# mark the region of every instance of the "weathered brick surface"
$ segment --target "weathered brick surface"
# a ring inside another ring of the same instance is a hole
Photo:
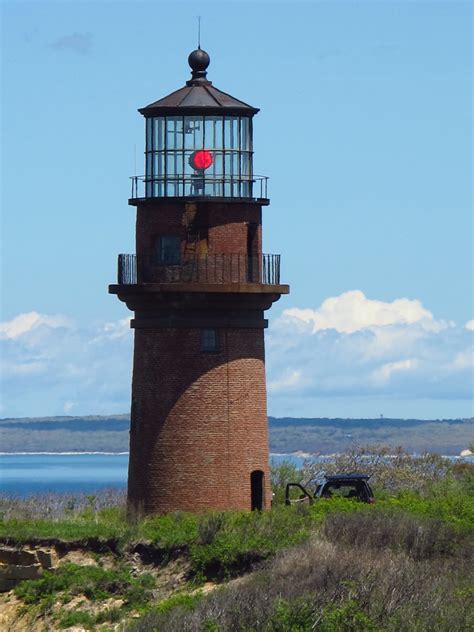
[[[261,252],[261,206],[257,203],[233,203],[213,202],[185,203],[159,199],[154,203],[147,203],[137,208],[136,234],[136,254],[153,254],[158,235],[181,235],[183,250],[187,234],[200,229],[208,229],[208,254],[233,254],[238,253],[247,254],[247,233],[249,223],[257,226],[257,233],[252,254],[256,255]]]
[[[151,293],[143,286],[138,285],[133,294],[135,341],[132,393],[132,418],[130,438],[129,505],[131,512],[163,512],[176,510],[251,509],[251,473],[256,470],[264,472],[264,507],[270,506],[263,326],[263,311],[278,297],[230,288],[221,294],[198,292]],[[176,200],[156,199],[140,203],[137,209],[136,236],[136,253],[145,257],[155,251],[158,235],[180,235],[183,255],[192,251],[190,235],[198,236],[200,254],[208,255],[203,279],[196,273],[191,279],[209,283],[243,283],[248,281],[247,258],[262,253],[261,206],[258,202],[242,203],[217,200],[190,202]],[[200,327],[217,327],[221,346],[218,353],[201,352],[201,331]],[[218,256],[225,257],[227,278],[219,278],[224,272]]]
[[[265,505],[269,506],[270,500],[263,330],[235,329],[220,330],[220,353],[204,353],[200,351],[200,329],[142,329],[135,331],[135,342],[129,486],[129,503],[139,511],[157,512],[177,510],[235,509],[251,509],[250,473],[254,470],[262,470],[265,475]]]

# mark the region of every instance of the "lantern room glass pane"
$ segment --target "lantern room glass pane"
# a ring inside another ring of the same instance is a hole
[[[240,122],[240,150],[251,150],[250,143],[250,119],[246,117],[241,117]]]
[[[237,149],[239,142],[239,117],[225,117],[224,122],[224,145],[225,149]]]
[[[204,118],[204,146],[208,149],[223,149],[223,118],[216,116],[209,116]]]
[[[215,151],[214,153],[213,151],[214,161],[212,166],[213,170],[213,174],[217,177],[222,177],[223,171],[223,152],[221,151]]]
[[[252,141],[251,137],[252,125],[250,117],[226,116],[165,116],[146,119],[146,196],[167,197],[197,196],[252,197]],[[203,151],[212,155],[212,162],[206,167],[198,168],[194,153]]]
[[[203,149],[203,131],[204,125],[202,116],[189,116],[184,118],[184,145],[185,149]]]
[[[241,166],[241,174],[243,177],[247,177],[251,175],[251,154],[248,152],[243,152],[240,154]]]
[[[153,146],[152,138],[153,128],[153,119],[148,118],[147,120],[146,118],[146,151],[151,151]]]
[[[165,150],[165,119],[162,117],[152,119],[154,122],[153,147],[154,150]]]
[[[181,149],[183,146],[183,117],[166,117],[166,132],[167,130],[166,147],[168,149]]]

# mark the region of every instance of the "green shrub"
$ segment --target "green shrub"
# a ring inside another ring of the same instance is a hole
[[[279,463],[272,463],[270,471],[270,481],[273,497],[272,506],[277,506],[285,504],[285,495],[286,485],[289,483],[301,483],[303,480],[303,471],[287,460]]]
[[[203,597],[202,592],[196,592],[192,594],[188,593],[180,593],[163,600],[156,605],[152,605],[147,613],[142,617],[136,623],[132,622],[127,629],[132,631],[138,628],[142,631],[147,630],[150,632],[157,632],[156,621],[172,611],[185,614],[195,608],[199,604]]]
[[[154,578],[149,574],[143,574],[137,577],[132,576],[129,567],[123,566],[118,569],[107,570],[98,566],[81,566],[70,563],[59,565],[56,571],[45,571],[40,579],[23,581],[15,587],[15,593],[26,605],[40,605],[51,602],[51,597],[65,592],[70,596],[82,594],[92,601],[99,601],[113,597],[119,597],[124,599],[128,608],[136,608],[146,603],[155,584]]]
[[[430,494],[421,494],[414,491],[404,490],[397,495],[381,501],[377,506],[407,511],[416,515],[429,517],[440,520],[454,527],[467,532],[474,532],[474,496],[467,494],[460,484],[452,479],[447,479],[432,486]]]
[[[321,622],[317,627],[318,632],[378,632],[382,629],[377,626],[361,608],[357,601],[353,599],[349,599],[336,606],[331,606],[323,610]],[[312,628],[307,628],[308,632]]]
[[[279,599],[275,602],[274,611],[271,615],[265,627],[268,632],[310,632],[313,628],[314,618],[314,607],[310,600],[306,597],[291,600]]]
[[[311,523],[309,512],[295,510],[291,508],[281,507],[268,512],[251,512],[227,513],[219,522],[218,528],[213,529],[212,540],[203,542],[198,540],[190,546],[190,555],[193,571],[198,579],[213,578],[224,579],[249,570],[256,562],[266,559],[277,551],[302,541],[308,536]]]
[[[176,512],[159,516],[147,518],[140,523],[137,528],[137,536],[146,539],[163,548],[184,547],[197,540],[198,535],[198,525],[203,516],[197,514],[182,512]]]
[[[78,610],[72,611],[64,611],[64,610],[59,613],[58,618],[58,624],[61,629],[79,625],[84,627],[89,630],[93,630],[96,623],[96,617],[90,613]]]

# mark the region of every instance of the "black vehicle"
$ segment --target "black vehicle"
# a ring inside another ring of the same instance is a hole
[[[304,502],[311,504],[318,498],[329,498],[336,497],[353,498],[362,502],[371,503],[375,502],[374,494],[368,482],[370,475],[357,473],[345,474],[338,474],[325,476],[323,482],[318,484],[314,492],[309,491],[302,485],[298,483],[288,483],[286,487],[285,500],[285,504],[288,505]]]

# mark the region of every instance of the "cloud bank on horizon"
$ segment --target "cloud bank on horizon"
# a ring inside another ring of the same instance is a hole
[[[327,299],[317,308],[288,308],[271,325],[266,341],[269,412],[274,415],[311,416],[328,416],[320,411],[320,403],[335,404],[331,416],[339,416],[337,405],[343,400],[350,406],[353,401],[403,400],[409,404],[422,400],[450,403],[464,401],[465,415],[469,415],[473,378],[473,339],[474,319],[463,325],[438,319],[417,300],[402,298],[387,302],[367,298],[360,290],[353,290]],[[129,408],[133,335],[127,318],[116,322],[79,325],[65,315],[48,315],[31,312],[0,324],[0,341],[3,359],[2,380],[3,401],[0,416],[36,416],[70,414],[105,414],[126,412]]]

